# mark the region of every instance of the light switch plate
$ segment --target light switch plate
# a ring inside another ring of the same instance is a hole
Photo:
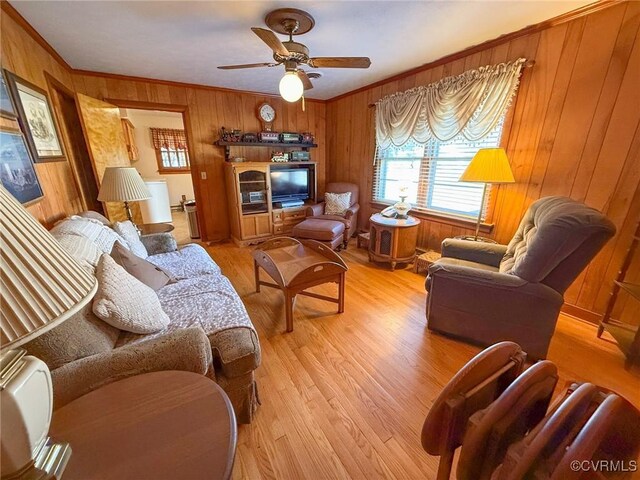
[[[207,175],[206,172],[201,172],[201,178],[202,180],[206,180],[207,179]]]

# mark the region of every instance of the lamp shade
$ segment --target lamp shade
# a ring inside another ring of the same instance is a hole
[[[124,202],[145,200],[152,197],[147,186],[136,169],[133,167],[107,167],[104,172],[98,196],[98,200],[102,202]]]
[[[61,323],[78,311],[93,297],[97,288],[96,279],[81,267],[79,263],[64,250],[54,238],[4,187],[0,186],[0,302],[2,307],[0,314],[0,349],[19,346]]]
[[[506,183],[516,183],[504,148],[486,148],[479,150],[473,158],[468,166],[459,179],[462,182],[478,182],[495,184]]]

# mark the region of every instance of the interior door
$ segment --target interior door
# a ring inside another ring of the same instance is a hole
[[[118,106],[81,94],[76,94],[78,112],[81,119],[82,127],[95,175],[100,186],[105,168],[115,166],[131,166],[122,128],[120,112]],[[105,215],[112,221],[122,221],[127,219],[123,203],[115,202],[104,202]],[[131,208],[134,220],[138,224],[143,223],[138,202],[131,202]]]

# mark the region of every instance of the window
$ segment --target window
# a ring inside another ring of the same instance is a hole
[[[483,184],[458,182],[458,178],[464,171],[477,151],[481,148],[499,147],[502,130],[502,121],[494,130],[480,141],[471,143],[462,136],[445,143],[433,138],[423,145],[410,141],[400,147],[391,146],[385,149],[378,149],[376,153],[376,166],[374,172],[373,200],[389,203],[395,203],[400,199],[401,188],[406,192],[408,201],[418,210],[434,212],[449,215],[477,218],[480,208],[483,208],[483,219],[490,199],[489,191],[482,206]]]
[[[169,148],[164,146],[156,149],[156,153],[158,164],[158,170],[160,174],[173,173],[182,173],[190,171],[190,166],[188,152],[186,149]]]

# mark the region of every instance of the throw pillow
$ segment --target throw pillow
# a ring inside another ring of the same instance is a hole
[[[127,221],[123,222],[115,222],[113,226],[114,231],[124,238],[131,251],[139,257],[145,259],[148,257],[148,253],[144,245],[141,241],[137,229],[131,221]]]
[[[110,255],[118,265],[122,266],[127,272],[155,291],[158,290],[167,284],[175,282],[169,274],[163,269],[136,255],[130,250],[116,242]]]
[[[112,250],[114,242],[119,241],[124,245],[128,246],[125,240],[111,228],[105,226],[94,220],[74,216],[66,219],[56,224],[49,232],[56,238],[66,235],[78,235],[87,238],[103,253],[108,253]]]
[[[331,193],[327,192],[325,195],[325,215],[337,215],[344,216],[347,210],[351,204],[351,192],[341,193]]]
[[[108,255],[102,255],[96,270],[96,275],[98,282],[98,290],[94,298],[92,308],[95,315],[109,324],[119,329],[139,334],[148,334],[157,332],[168,326],[169,318],[162,309],[157,295],[152,289],[128,273]]]

